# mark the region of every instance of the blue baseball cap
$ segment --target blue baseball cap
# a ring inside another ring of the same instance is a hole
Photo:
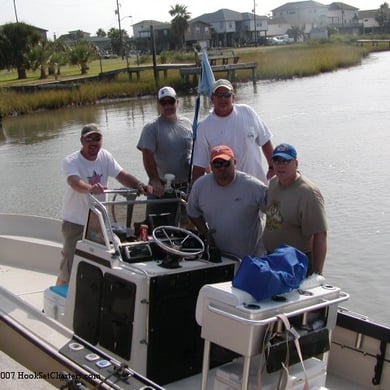
[[[279,157],[288,160],[296,159],[297,155],[296,149],[291,145],[289,144],[281,144],[277,146],[276,146],[273,152],[272,157],[272,158]]]

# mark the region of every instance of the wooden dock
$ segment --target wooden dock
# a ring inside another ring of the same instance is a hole
[[[181,77],[184,82],[188,82],[190,76],[197,77],[200,75],[201,67],[195,64],[190,64],[160,64],[156,65],[156,76],[158,81],[160,78],[160,73],[163,73],[164,80],[166,80],[168,76],[168,71],[173,70],[179,70]],[[236,71],[241,70],[251,70],[253,83],[256,83],[256,62],[251,62],[249,63],[225,63],[221,65],[211,65],[213,72],[225,72],[228,79],[234,81],[236,77]],[[129,80],[132,80],[134,75],[138,81],[141,79],[141,73],[145,71],[149,71],[154,69],[153,65],[143,65],[141,66],[131,66],[107,72],[101,72],[98,77],[101,79],[111,79],[116,77],[120,73],[127,73],[129,76]]]
[[[111,71],[103,72],[100,73],[99,76],[100,79],[111,79],[116,77],[120,73],[128,73],[129,77],[129,81],[133,79],[133,75],[136,75],[137,80],[139,81],[141,77],[141,73],[145,71],[149,71],[154,69],[153,65],[143,65],[139,66],[131,66]],[[187,68],[194,67],[196,64],[157,64],[156,67],[156,73],[157,79],[160,79],[160,72],[163,72],[163,76],[165,80],[167,79],[169,70],[179,70]]]
[[[252,80],[255,85],[256,81],[256,62],[251,62],[249,63],[235,63],[223,65],[217,65],[211,66],[213,73],[220,72],[226,72],[226,78],[233,82],[235,81],[236,77],[236,71],[241,70],[246,70],[250,69],[252,72]],[[199,77],[201,71],[201,67],[198,66],[194,67],[188,67],[180,69],[180,73],[182,78],[184,82],[189,82],[189,77],[192,76]]]
[[[390,47],[390,39],[361,39],[356,41],[360,46],[364,46],[364,44],[370,44],[374,47],[378,47],[380,43],[388,43],[389,49]]]

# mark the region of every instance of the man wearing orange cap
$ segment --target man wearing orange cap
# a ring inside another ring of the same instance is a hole
[[[234,154],[231,148],[225,145],[219,145],[212,148],[209,161],[212,173],[201,177],[195,181],[188,199],[187,214],[200,233],[206,237],[211,237],[219,250],[241,258],[246,255],[253,256],[261,256],[266,253],[262,241],[262,229],[261,218],[266,206],[266,195],[267,187],[258,179],[243,172],[236,170],[236,162]]]

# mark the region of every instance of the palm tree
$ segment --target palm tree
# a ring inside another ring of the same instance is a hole
[[[30,68],[29,53],[36,44],[42,40],[42,36],[31,26],[24,23],[9,23],[2,26],[0,33],[0,51],[2,54],[0,58],[0,65],[5,66],[8,68],[14,67],[17,69],[18,79],[27,79],[26,70]]]
[[[80,65],[81,74],[83,75],[87,73],[88,69],[88,62],[93,59],[97,58],[97,52],[95,47],[86,41],[79,41],[70,51],[69,56],[71,65]]]
[[[187,6],[178,4],[174,5],[176,6],[171,6],[169,13],[173,18],[171,22],[173,31],[177,37],[179,46],[183,49],[185,46],[185,33],[187,30],[189,25],[188,22],[191,16],[191,13],[187,11]]]
[[[31,69],[35,71],[35,70],[40,69],[40,79],[46,79],[47,75],[46,70],[50,56],[50,52],[48,46],[45,42],[41,42],[33,47],[28,55],[30,63]]]
[[[288,36],[294,39],[294,42],[297,42],[299,39],[300,38],[304,36],[304,27],[301,27],[297,25],[292,25],[287,31]]]

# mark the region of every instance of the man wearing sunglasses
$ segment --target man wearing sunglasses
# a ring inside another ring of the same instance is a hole
[[[299,172],[296,148],[289,144],[280,144],[275,148],[272,156],[273,164],[276,176],[270,181],[267,201],[266,224],[263,239],[267,251],[271,252],[281,244],[288,244],[300,250],[308,255],[309,261],[308,275],[315,273],[322,274],[327,248],[327,223],[323,196],[317,186]]]
[[[264,183],[273,176],[272,161],[272,154],[273,148],[271,140],[272,135],[269,129],[254,110],[248,105],[235,103],[235,99],[233,87],[229,80],[219,79],[214,84],[211,99],[214,106],[213,111],[204,119],[199,123],[196,140],[194,145],[193,166],[192,176],[194,181],[199,177],[203,175],[208,167],[210,151],[212,147],[223,144],[229,146],[234,151],[237,162],[237,169],[258,178]],[[267,169],[263,169],[262,161],[262,152],[268,163]]]
[[[212,238],[217,248],[222,251],[241,258],[246,255],[255,256],[261,256],[266,253],[262,241],[262,227],[261,218],[266,206],[266,195],[267,187],[257,178],[237,170],[235,156],[231,148],[225,145],[219,145],[211,149],[209,161],[212,173],[205,175],[195,181],[189,196],[187,208],[187,214],[198,230],[205,237]]]
[[[101,199],[104,199],[104,191],[107,187],[108,178],[113,177],[125,187],[135,188],[142,192],[151,193],[153,189],[149,186],[144,184],[134,176],[126,172],[107,150],[102,148],[103,138],[102,131],[98,128],[96,124],[87,124],[82,128],[80,140],[81,144],[81,150],[72,153],[64,159],[63,167],[68,185],[65,194],[63,206],[63,217],[62,232],[64,240],[60,270],[57,280],[57,285],[67,284],[69,280],[74,255],[77,241],[82,238],[83,228],[87,215],[88,209],[88,198],[87,194],[92,194]]]
[[[137,147],[142,153],[143,161],[145,170],[149,178],[149,182],[153,188],[153,194],[147,197],[164,199],[177,197],[175,193],[165,191],[165,175],[170,174],[174,175],[174,181],[169,185],[175,189],[179,189],[184,191],[188,186],[188,174],[190,167],[190,163],[192,147],[192,123],[187,117],[177,115],[179,103],[176,92],[172,87],[166,86],[158,90],[157,101],[160,115],[153,121],[145,125],[138,142]],[[154,222],[148,217],[152,214],[170,214],[170,223],[174,223],[176,216],[178,207],[177,203],[172,202],[170,203],[148,204],[146,212],[147,216],[147,222],[153,226]]]
[[[182,187],[185,188],[187,184],[192,145],[192,123],[188,118],[178,115],[177,111],[179,103],[175,90],[168,86],[164,86],[158,92],[158,107],[160,115],[153,121],[145,125],[142,131],[137,147],[142,153],[144,166],[149,178],[150,183],[153,187],[154,195],[160,197],[164,196],[165,174],[173,174],[175,178],[172,184],[174,188]]]

